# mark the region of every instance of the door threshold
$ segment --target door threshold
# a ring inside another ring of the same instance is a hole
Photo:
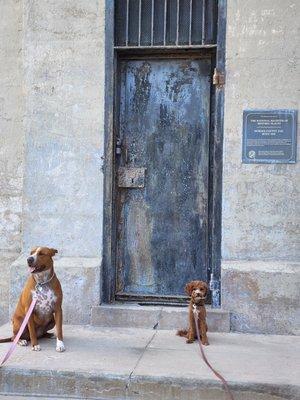
[[[144,295],[133,293],[128,293],[120,292],[115,294],[115,299],[116,301],[136,303],[142,305],[180,305],[186,305],[189,300],[189,296],[165,295],[158,295],[148,294]]]
[[[189,302],[190,298],[184,295],[150,295],[152,294],[147,295],[143,295],[131,293],[118,292],[115,296],[115,301],[125,303],[134,303],[143,306],[167,306],[182,307],[186,307]],[[211,296],[209,292],[208,294],[206,304],[209,305],[211,304]]]
[[[150,302],[140,301],[142,302],[137,302],[138,305],[143,306],[156,306],[173,307],[186,307],[188,304],[188,302],[182,303],[184,302],[171,302],[173,303],[168,302],[164,302],[156,301]]]

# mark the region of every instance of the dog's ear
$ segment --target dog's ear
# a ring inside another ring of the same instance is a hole
[[[49,251],[49,255],[52,257],[57,253],[59,252],[55,249],[54,248],[50,248]]]
[[[208,284],[204,281],[196,281],[195,283],[195,287],[199,288],[200,289],[206,288],[205,289],[207,294],[208,290]]]
[[[208,291],[208,284],[205,282],[203,282],[203,284],[206,290],[206,294]]]
[[[188,283],[187,283],[185,287],[185,290],[188,295],[191,296],[192,292],[194,288],[194,283],[193,281]]]

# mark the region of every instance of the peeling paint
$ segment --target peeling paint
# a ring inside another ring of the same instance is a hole
[[[164,295],[184,295],[184,288],[186,281],[194,279],[206,279],[207,258],[208,200],[208,153],[210,77],[210,59],[163,59],[152,60],[134,60],[124,61],[121,66],[120,125],[123,153],[119,161],[119,167],[146,167],[145,188],[120,189],[118,205],[119,224],[118,237],[118,290],[123,292]]]

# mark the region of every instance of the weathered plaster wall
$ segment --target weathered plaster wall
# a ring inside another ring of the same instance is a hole
[[[25,104],[26,116],[24,126],[26,137],[26,157],[24,199],[24,225],[23,248],[25,252],[33,245],[47,245],[57,248],[61,255],[76,257],[80,256],[97,257],[101,256],[102,232],[102,173],[101,169],[103,149],[104,43],[104,0],[24,0],[24,44]]]
[[[290,0],[252,0],[246,2],[242,0],[228,0],[227,18],[225,108],[224,149],[222,253],[224,259],[272,259],[299,260],[300,256],[299,228],[300,222],[299,180],[300,162],[293,165],[249,165],[241,163],[242,145],[242,113],[244,109],[258,108],[265,109],[277,109],[284,108],[299,109],[299,93],[296,88],[300,78],[298,63],[300,38],[297,31],[299,16],[299,2]]]
[[[277,261],[269,262],[259,261],[223,261],[222,277],[223,299],[222,306],[226,311],[231,310],[230,322],[231,330],[256,333],[279,334],[300,334],[300,290],[299,292],[300,282],[300,263]]]
[[[1,275],[0,284],[0,324],[8,320],[8,297],[9,267],[12,261],[17,258],[21,245],[21,225],[22,203],[23,169],[23,150],[24,138],[22,126],[23,109],[22,90],[22,0],[6,0],[0,2],[0,13],[1,17],[0,30],[0,271]]]
[[[242,147],[242,114],[244,109],[299,109],[299,92],[297,88],[299,81],[299,39],[298,26],[299,2],[290,0],[252,0],[247,2],[240,0],[227,0],[226,74],[225,97],[223,195],[222,252],[222,306],[231,313],[231,329],[240,331],[268,333],[293,334],[299,332],[299,291],[298,286],[300,270],[300,238],[299,234],[300,220],[299,181],[300,164],[251,165],[241,163]],[[299,144],[297,157],[299,161]]]

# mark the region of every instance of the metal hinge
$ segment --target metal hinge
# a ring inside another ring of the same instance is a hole
[[[122,147],[122,140],[119,138],[117,138],[116,143],[115,150],[115,154],[117,155],[121,155],[122,150],[121,145]]]
[[[214,70],[213,79],[213,84],[217,86],[217,88],[222,88],[225,84],[225,77],[224,73],[222,73],[215,68]]]

